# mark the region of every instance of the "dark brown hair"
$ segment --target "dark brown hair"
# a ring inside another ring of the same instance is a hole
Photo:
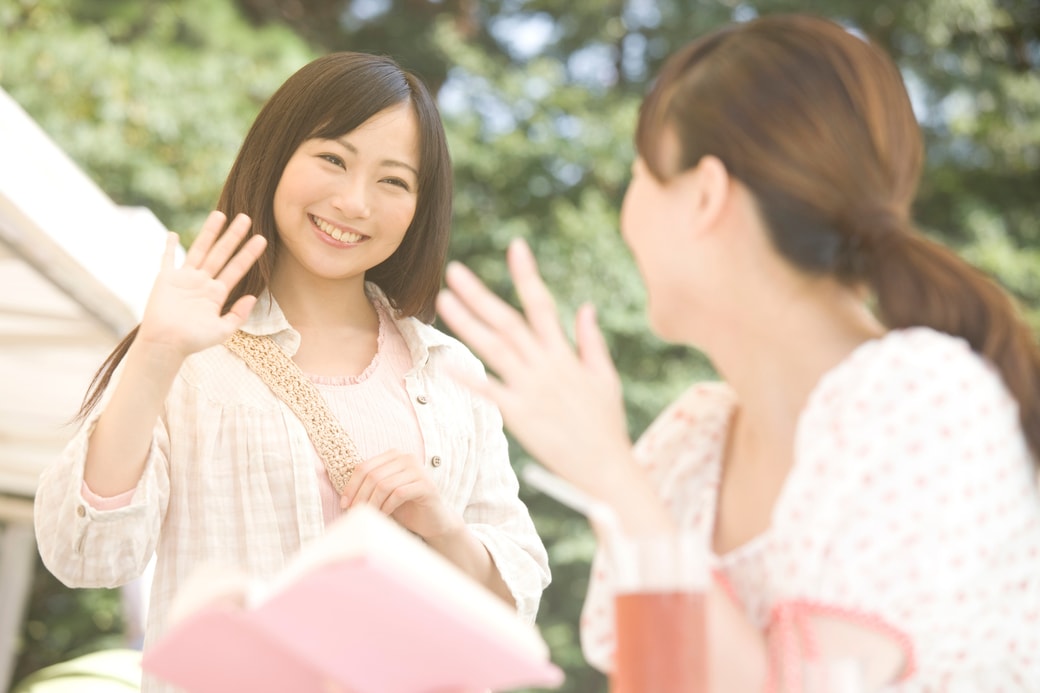
[[[288,159],[305,140],[313,138],[335,138],[350,132],[381,111],[406,102],[413,106],[419,123],[420,155],[416,212],[400,246],[386,260],[366,272],[366,279],[378,285],[401,316],[414,316],[429,324],[435,316],[435,301],[447,257],[452,210],[453,181],[450,157],[443,125],[434,99],[422,81],[388,57],[352,52],[336,52],[317,59],[298,70],[270,97],[255,119],[228,174],[216,208],[231,218],[243,212],[252,218],[251,234],[262,234],[268,241],[267,250],[230,293],[225,310],[243,295],[258,295],[267,289],[279,248],[273,208],[274,194]],[[106,359],[92,381],[78,416],[83,417],[97,402],[137,333],[135,327]]]
[[[848,284],[870,286],[880,320],[890,329],[922,325],[962,338],[997,367],[1018,402],[1023,429],[1036,459],[1040,464],[1040,348],[1012,298],[986,275],[916,229],[910,216],[923,162],[923,142],[904,82],[895,64],[883,50],[828,20],[803,15],[771,15],[721,29],[686,46],[667,61],[641,109],[635,144],[653,175],[661,180],[695,166],[707,154],[718,158],[752,193],[777,251],[807,273],[831,275]],[[671,130],[680,142],[679,162],[666,161],[661,134]]]

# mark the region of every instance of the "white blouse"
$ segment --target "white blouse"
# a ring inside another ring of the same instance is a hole
[[[240,359],[221,345],[189,356],[174,381],[155,431],[145,470],[127,506],[110,509],[95,507],[83,496],[83,471],[88,439],[108,397],[93,411],[59,458],[41,476],[35,502],[36,535],[44,564],[64,584],[75,587],[116,587],[141,575],[154,553],[156,560],[145,641],[146,649],[165,629],[168,609],[179,585],[200,565],[225,563],[263,579],[281,570],[303,545],[322,534],[324,527],[321,464],[301,422]],[[532,622],[549,575],[547,555],[527,509],[518,497],[519,484],[510,463],[499,411],[453,380],[451,370],[483,376],[482,364],[460,342],[413,318],[392,320],[406,347],[409,365],[387,409],[409,407],[406,420],[388,420],[382,432],[349,430],[363,451],[384,445],[400,427],[404,446],[421,453],[440,492],[488,549],[524,619]],[[272,299],[264,295],[254,308],[244,330],[269,336],[291,355],[301,340]],[[386,300],[374,285],[369,285],[370,297],[388,311]],[[145,677],[145,690],[160,688]]]
[[[815,641],[804,617],[813,613],[839,614],[889,633],[903,646],[909,667],[893,691],[1040,691],[1040,497],[1035,466],[1022,431],[1017,407],[996,370],[959,339],[925,328],[910,328],[864,343],[819,381],[802,412],[796,434],[794,462],[774,506],[769,529],[756,540],[724,556],[714,556],[721,577],[749,615],[768,634],[771,649],[779,637],[798,637],[801,650],[811,652]],[[722,383],[696,385],[664,412],[638,441],[635,451],[680,526],[695,531],[710,552],[724,442],[736,394]],[[614,651],[613,612],[607,563],[597,555],[582,619],[582,643],[589,662],[609,670]]]

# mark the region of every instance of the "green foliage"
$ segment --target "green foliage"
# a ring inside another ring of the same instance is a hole
[[[98,650],[124,647],[126,643],[122,618],[122,608],[118,591],[101,589],[71,590],[64,588],[37,560],[27,617],[24,625],[20,653],[11,683],[20,681],[29,674],[52,664]]]
[[[118,204],[147,206],[170,228],[191,236],[215,202],[223,180],[250,123],[264,100],[285,78],[314,55],[312,50],[285,28],[253,29],[240,18],[231,4],[191,0],[164,2],[27,0],[0,11],[0,33],[5,37],[0,57],[0,83],[42,127]]]
[[[512,237],[529,240],[568,324],[580,303],[593,302],[624,381],[631,436],[636,437],[660,409],[692,381],[713,375],[700,354],[661,342],[647,329],[642,282],[618,232],[618,212],[633,155],[632,134],[641,95],[665,56],[700,33],[728,21],[770,12],[805,11],[821,13],[862,31],[892,52],[906,77],[928,145],[928,161],[915,213],[923,229],[944,240],[998,279],[1019,298],[1033,325],[1040,330],[1040,12],[1034,0],[660,0],[656,2],[625,0],[297,0],[291,4],[264,0],[0,0],[0,82],[119,203],[148,205],[169,227],[190,235],[210,208],[243,135],[260,104],[282,80],[319,51],[353,49],[391,54],[438,89],[457,175],[453,257],[466,262],[502,296],[513,296],[502,258]],[[526,499],[550,553],[555,578],[544,598],[538,622],[568,678],[563,693],[603,691],[604,678],[587,666],[578,647],[577,628],[594,543],[584,520],[547,498],[524,490]],[[40,577],[22,652],[22,673],[89,647],[92,613],[116,613],[111,592],[68,592]],[[518,447],[514,456],[518,467],[529,460]],[[112,632],[97,627],[97,647]]]

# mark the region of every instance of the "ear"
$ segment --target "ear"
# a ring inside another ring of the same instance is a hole
[[[698,228],[703,229],[713,228],[725,211],[732,193],[731,179],[724,163],[715,156],[707,155],[702,157],[696,166],[685,171],[674,178],[673,182],[692,208]]]

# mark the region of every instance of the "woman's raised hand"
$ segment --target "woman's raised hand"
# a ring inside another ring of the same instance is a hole
[[[486,380],[464,379],[466,385],[497,404],[509,429],[530,454],[561,475],[595,493],[599,482],[608,482],[609,472],[631,461],[631,445],[627,431],[620,382],[591,305],[582,306],[576,318],[577,351],[571,345],[559,321],[555,301],[539,275],[535,259],[525,243],[515,240],[508,250],[508,264],[524,313],[519,313],[493,293],[468,269],[453,262],[446,275],[448,288],[439,295],[437,305],[442,319],[499,377]]]
[[[167,350],[182,359],[193,353],[225,341],[246,319],[256,300],[256,296],[244,296],[238,299],[225,314],[223,308],[230,292],[260,256],[266,247],[266,238],[255,234],[242,244],[252,221],[244,214],[237,215],[225,229],[226,215],[215,211],[210,214],[197,237],[188,250],[183,265],[175,268],[174,261],[178,240],[176,234],[170,233],[161,266],[147,303],[136,341]]]

